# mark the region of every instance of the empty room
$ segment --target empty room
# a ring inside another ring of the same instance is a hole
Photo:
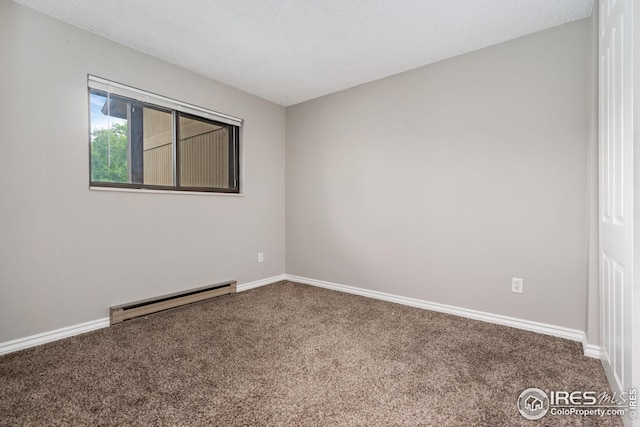
[[[637,392],[640,383],[640,52],[640,5],[634,0],[304,0],[300,1],[0,0],[0,122],[4,131],[0,151],[0,426],[513,426],[639,426]]]

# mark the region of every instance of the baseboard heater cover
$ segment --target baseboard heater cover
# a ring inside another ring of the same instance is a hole
[[[110,324],[113,325],[134,318],[196,302],[223,295],[232,293],[236,293],[237,284],[236,280],[223,283],[211,285],[175,293],[110,307]]]

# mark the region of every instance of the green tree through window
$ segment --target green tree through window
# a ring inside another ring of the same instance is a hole
[[[128,182],[127,143],[127,123],[123,124],[113,124],[110,129],[94,129],[91,136],[91,181],[124,183]]]

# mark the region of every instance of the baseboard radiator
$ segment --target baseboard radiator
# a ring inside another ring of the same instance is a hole
[[[236,281],[230,281],[224,283],[212,285],[147,299],[110,307],[110,324],[113,325],[130,319],[173,308],[201,301],[215,297],[236,292],[237,285]]]

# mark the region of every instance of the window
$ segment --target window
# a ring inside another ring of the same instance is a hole
[[[90,135],[90,186],[235,193],[239,193],[239,131],[242,120],[98,78],[89,75]]]

